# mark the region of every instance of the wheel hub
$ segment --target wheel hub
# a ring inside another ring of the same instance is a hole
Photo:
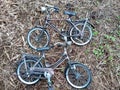
[[[77,79],[79,79],[81,77],[80,73],[76,72],[75,77]]]

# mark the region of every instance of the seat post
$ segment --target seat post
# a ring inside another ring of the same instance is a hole
[[[73,16],[70,15],[68,16],[70,21],[71,21],[71,17]]]
[[[44,59],[45,57],[45,51],[41,51],[41,55]]]
[[[72,21],[71,18],[73,16],[68,15],[68,19],[66,19],[67,22],[71,22]]]

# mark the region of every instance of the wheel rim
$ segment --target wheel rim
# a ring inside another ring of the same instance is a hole
[[[28,34],[28,40],[27,38],[29,46],[34,49],[45,47],[47,46],[49,42],[49,38],[48,33],[40,28],[35,28],[31,30],[30,31]]]
[[[71,37],[71,39],[73,42],[74,43],[78,45],[84,45],[90,42],[91,38],[92,38],[92,34],[91,27],[87,25],[85,28],[83,35],[82,33],[83,37],[81,39],[81,35],[79,36]],[[79,33],[76,33],[76,29],[72,28],[70,31],[70,34],[71,36],[75,34],[77,34]],[[75,25],[77,26],[80,30],[82,30],[82,28],[84,24],[85,23],[79,23]],[[80,27],[78,27],[78,26],[79,26]],[[79,32],[79,31],[78,30],[78,32]]]
[[[31,74],[30,71],[30,67],[32,67],[35,63],[37,61],[33,60],[27,60],[26,63],[27,67],[27,71],[26,71],[24,62],[23,62],[18,66],[17,73],[18,77],[20,80],[21,81],[24,83],[29,85],[30,84],[34,84],[39,81],[39,80],[41,77],[41,75],[39,74]],[[42,67],[39,63],[37,66],[38,67]]]
[[[90,83],[91,80],[91,76],[90,71],[86,68],[88,67],[83,67],[82,65],[78,64],[77,63],[75,67],[77,68],[76,69],[75,71],[76,75],[74,74],[73,73],[71,69],[69,68],[67,69],[66,74],[66,78],[68,82],[72,87],[77,88],[83,88],[87,87]],[[80,74],[77,69],[79,67],[81,67],[80,71],[82,72]],[[70,75],[70,73],[71,73],[71,74]],[[86,75],[85,76],[85,74],[86,74]],[[72,79],[71,80],[71,78],[72,78]]]

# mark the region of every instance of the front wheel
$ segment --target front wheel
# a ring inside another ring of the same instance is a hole
[[[71,37],[70,37],[73,43],[75,43],[77,45],[85,45],[90,42],[90,41],[92,37],[92,29],[90,25],[86,24],[84,31],[82,31],[83,27],[84,27],[84,23],[83,22],[79,22],[81,23],[77,23],[76,26],[75,24],[76,28],[74,26],[70,31],[70,36],[73,36]],[[80,30],[75,29],[77,28]],[[75,36],[76,34],[77,36]],[[79,35],[80,36],[78,36],[78,35]]]
[[[35,74],[31,72],[30,73],[30,68],[34,66],[34,64],[38,61],[34,60],[28,60],[24,61],[24,60],[21,62],[20,63],[18,66],[17,71],[17,75],[20,81],[24,83],[25,84],[29,85],[37,83],[41,77],[41,74]],[[39,63],[35,66],[38,67],[39,67],[39,68],[43,66],[41,65],[43,64]]]
[[[67,68],[65,74],[66,79],[67,81],[72,87],[80,89],[85,88],[90,84],[91,80],[91,73],[89,69],[84,65],[80,63],[73,63],[68,67]]]
[[[39,27],[36,27],[32,29],[28,32],[27,39],[27,41],[29,45],[31,48],[36,50],[36,49],[40,48],[45,47],[49,44],[50,38],[50,37],[47,31]]]

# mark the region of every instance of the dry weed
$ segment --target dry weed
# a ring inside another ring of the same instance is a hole
[[[16,66],[15,65],[16,62],[20,59],[22,52],[28,53],[39,54],[33,50],[31,50],[28,46],[26,42],[26,36],[28,31],[37,24],[42,24],[42,19],[45,15],[40,13],[40,7],[46,3],[52,4],[57,6],[60,7],[60,12],[57,17],[57,14],[56,17],[59,18],[67,18],[61,13],[64,9],[65,4],[69,2],[73,4],[74,6],[74,10],[79,13],[78,14],[78,18],[83,18],[88,11],[91,19],[91,21],[95,26],[95,30],[92,32],[98,32],[96,36],[93,36],[92,42],[87,45],[82,47],[77,47],[79,46],[72,45],[70,52],[71,58],[82,63],[86,64],[91,70],[93,75],[93,79],[91,85],[86,89],[89,90],[120,90],[120,7],[119,0],[0,0],[0,89],[3,90],[40,90],[45,90],[46,86],[46,81],[45,83],[41,81],[37,84],[32,86],[27,86],[20,82],[16,76],[14,75]],[[54,83],[56,90],[60,90],[61,89],[66,90],[71,88],[67,83],[63,75],[62,69],[64,69],[64,65],[61,65],[62,68],[60,70],[56,70],[54,78]],[[52,60],[52,62],[58,58],[58,54],[62,51],[60,50],[56,48],[56,49],[50,51],[46,54],[49,60]],[[96,50],[100,47],[98,46],[102,46],[104,51],[103,55],[101,57],[97,57],[93,54],[93,50]],[[50,30],[52,43],[59,39],[57,34],[56,33],[52,34],[52,30]],[[60,22],[56,22],[54,23],[58,23],[60,28],[65,24]],[[111,36],[115,38],[115,41],[113,38],[113,42],[108,36],[106,39],[105,35]],[[36,23],[37,20],[40,23]],[[54,14],[53,17],[54,19]],[[58,53],[53,53],[56,52]]]

